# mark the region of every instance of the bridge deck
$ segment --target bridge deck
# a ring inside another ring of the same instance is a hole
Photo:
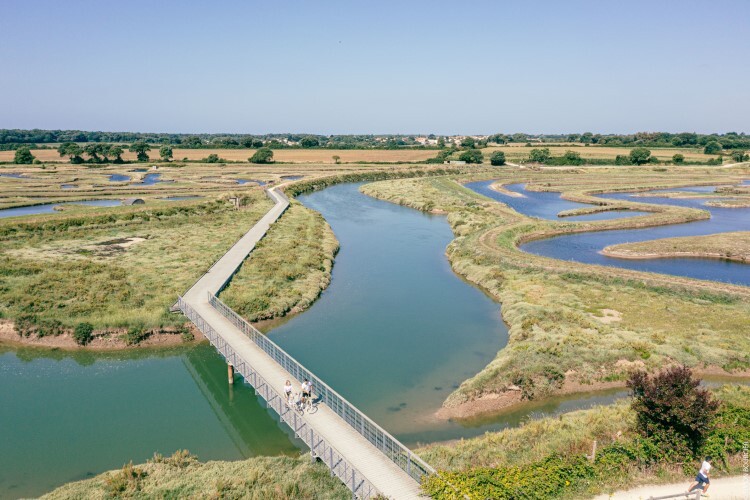
[[[285,380],[290,380],[298,388],[301,381],[297,380],[208,302],[208,293],[216,294],[226,283],[275,220],[282,214],[289,204],[283,195],[272,190],[268,192],[276,202],[275,206],[206,273],[185,295],[183,299],[229,345],[236,355],[249,365],[281,395]],[[421,492],[417,482],[326,405],[320,404],[317,413],[304,415],[303,419],[314,432],[336,450],[384,496],[399,499],[418,498]]]

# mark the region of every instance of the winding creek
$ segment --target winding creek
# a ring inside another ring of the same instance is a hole
[[[750,230],[750,208],[723,208],[706,206],[705,201],[710,198],[715,186],[692,187],[650,191],[653,196],[633,197],[633,193],[615,193],[599,195],[600,198],[657,204],[674,205],[708,210],[712,217],[706,220],[640,229],[614,230],[563,235],[522,244],[521,249],[527,252],[552,258],[652,272],[745,285],[750,285],[750,265],[724,260],[691,258],[645,259],[632,260],[609,257],[600,253],[603,248],[610,245],[672,237],[709,235],[724,232]],[[511,190],[524,194],[523,199],[505,195],[488,188],[495,181],[483,181],[466,184],[470,189],[508,205],[517,211],[526,215],[553,220],[594,220],[575,217],[558,218],[556,213],[567,209],[585,207],[589,205],[562,200],[559,193],[539,193],[525,190],[522,184],[507,186]],[[704,193],[706,197],[683,199],[659,197],[659,193],[674,192]],[[598,215],[598,220],[626,216],[639,215],[643,212],[603,212]]]

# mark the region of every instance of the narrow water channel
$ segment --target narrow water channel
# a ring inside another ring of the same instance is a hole
[[[696,278],[750,286],[750,265],[724,260],[692,258],[648,259],[633,260],[612,258],[599,253],[604,247],[615,244],[646,241],[660,238],[707,235],[725,232],[750,230],[750,208],[723,208],[706,206],[705,201],[710,198],[715,186],[703,186],[689,188],[678,188],[666,190],[670,192],[681,191],[706,194],[706,198],[679,199],[659,197],[664,190],[657,190],[650,192],[654,196],[642,197],[633,197],[633,193],[601,194],[602,198],[658,204],[683,206],[707,210],[712,214],[710,219],[700,221],[649,228],[593,232],[557,236],[524,244],[519,248],[530,253],[565,260]],[[527,198],[514,198],[489,189],[492,180],[466,184],[470,189],[508,205],[523,214],[543,218],[554,219],[559,211],[569,208],[559,208],[571,202],[560,200],[558,193],[542,193],[549,196],[540,197],[538,193],[519,189]],[[603,212],[618,217],[642,213],[638,212]],[[572,221],[582,218],[565,218]]]

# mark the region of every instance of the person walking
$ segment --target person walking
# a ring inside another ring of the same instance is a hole
[[[290,380],[286,380],[284,387],[284,391],[287,404],[288,406],[292,401],[292,393],[293,389]]]
[[[696,482],[689,488],[688,493],[692,492],[692,491],[698,487],[701,487],[704,495],[706,493],[710,485],[710,481],[709,477],[711,466],[712,457],[707,456],[703,462],[696,476],[695,480]]]

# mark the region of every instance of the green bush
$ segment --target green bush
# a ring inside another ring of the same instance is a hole
[[[471,164],[481,164],[483,160],[483,155],[481,151],[477,149],[470,149],[461,153],[458,160],[464,161]]]
[[[207,157],[203,159],[203,162],[208,163],[218,163],[225,160],[223,160],[216,154],[211,153]]]
[[[506,158],[504,152],[500,151],[496,151],[491,155],[490,160],[491,165],[496,166],[501,166],[505,164],[506,160]]]
[[[640,165],[644,164],[650,161],[651,157],[651,152],[647,149],[642,147],[638,147],[631,150],[629,155],[629,159],[631,164]]]
[[[14,163],[19,164],[32,164],[35,158],[31,152],[29,147],[23,146],[16,149],[14,159]]]
[[[135,345],[141,342],[147,338],[151,334],[141,325],[137,325],[129,328],[127,333],[123,337],[123,339],[128,346]]]
[[[270,148],[266,147],[262,147],[257,150],[253,155],[253,156],[249,158],[249,162],[259,164],[265,164],[273,162],[273,152]]]
[[[717,154],[721,152],[722,150],[722,145],[717,141],[712,141],[707,143],[704,149],[704,154]]]
[[[74,330],[73,336],[76,342],[80,345],[85,345],[91,340],[94,328],[90,323],[84,322],[77,324]]]
[[[712,426],[719,403],[713,399],[708,391],[699,387],[700,381],[692,377],[692,371],[685,366],[669,368],[660,373],[651,376],[641,370],[632,373],[627,383],[633,394],[632,407],[637,416],[637,429],[640,434],[658,444],[662,459],[677,461],[694,456],[699,452]]]
[[[672,160],[674,164],[680,164],[684,163],[684,155],[678,153],[678,154],[673,155]]]

